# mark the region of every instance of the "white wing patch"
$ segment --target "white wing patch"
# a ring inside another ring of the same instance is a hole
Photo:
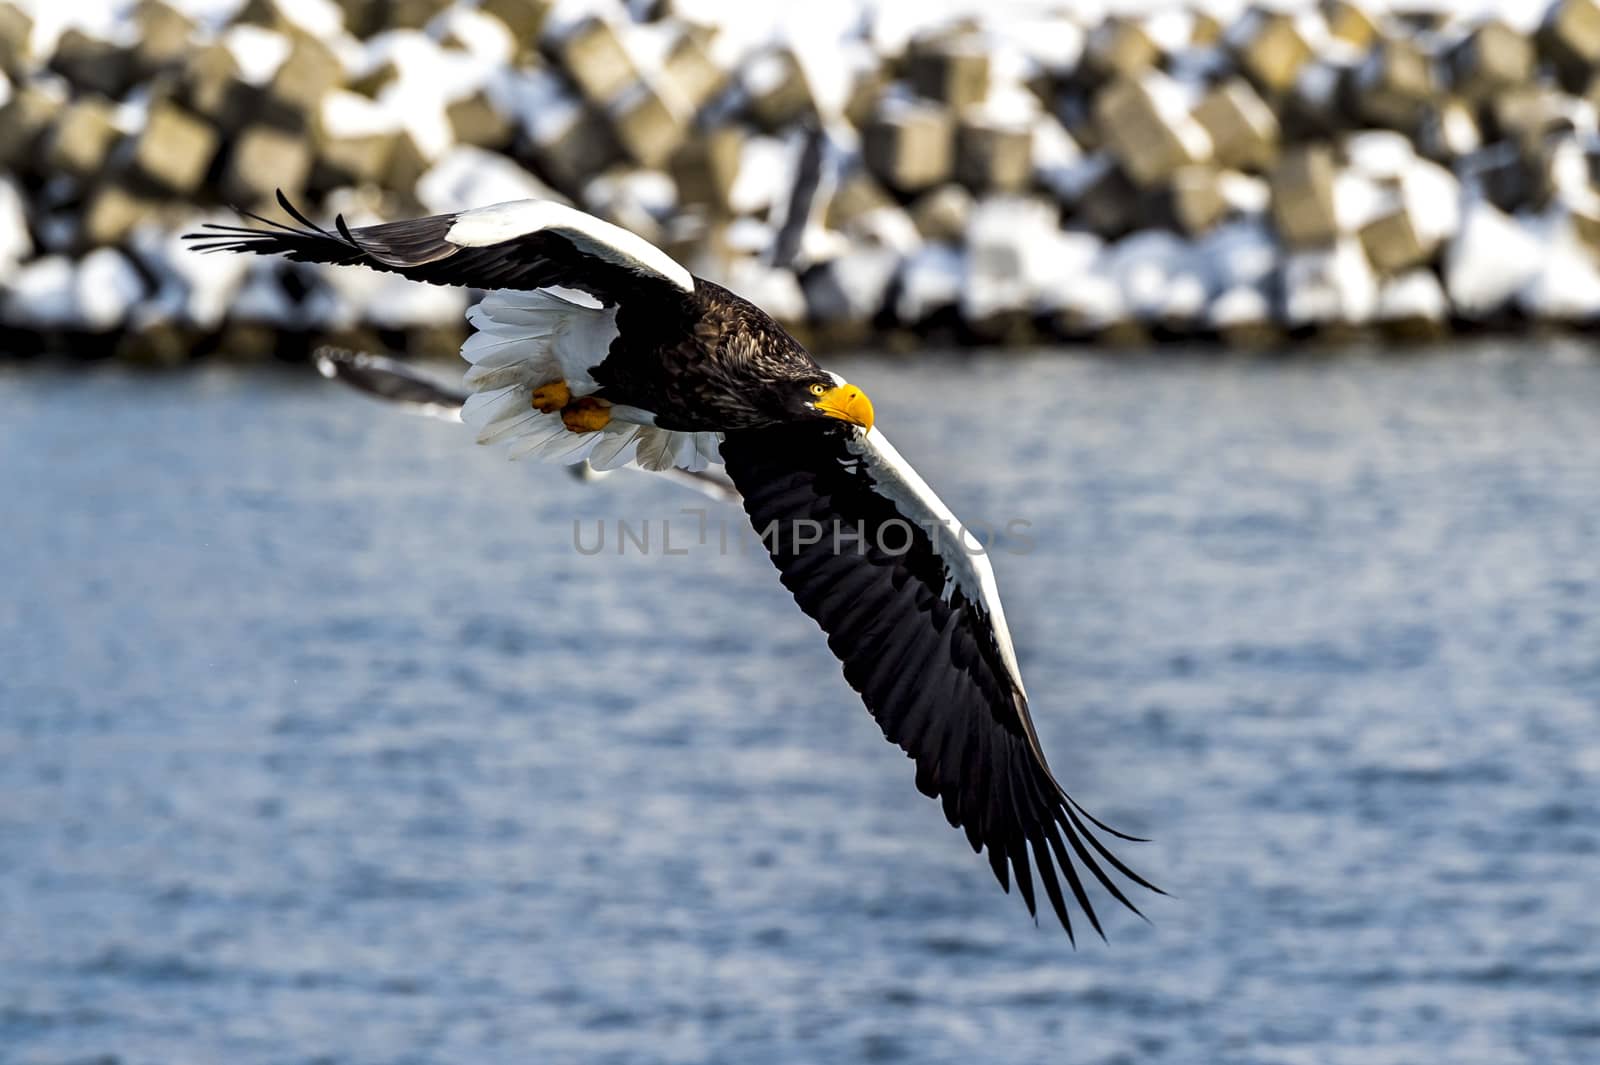
[[[568,432],[558,413],[540,413],[530,407],[534,388],[562,379],[576,398],[598,390],[590,371],[603,360],[616,337],[615,310],[586,306],[547,291],[502,290],[491,293],[467,314],[476,331],[463,346],[462,355],[471,365],[463,380],[473,391],[462,408],[461,419],[476,431],[479,444],[506,443],[511,457],[573,464],[587,459],[594,468],[603,470],[632,465],[652,471],[677,466],[697,472],[720,460],[720,434],[676,432],[655,428],[651,412],[623,406],[612,407],[612,423],[596,433]]]
[[[664,252],[632,232],[560,203],[543,200],[518,200],[460,212],[446,235],[447,242],[464,247],[485,247],[544,231],[556,233],[571,241],[580,252],[624,268],[661,279],[687,292],[694,292],[694,279],[688,271]]]
[[[952,583],[961,590],[967,599],[980,604],[987,613],[1003,660],[1019,692],[1026,696],[999,596],[998,586],[982,544],[959,520],[877,428],[851,434],[849,449],[867,465],[878,492],[892,501],[907,521],[928,531],[935,550],[945,564]],[[951,593],[947,586],[945,598]]]

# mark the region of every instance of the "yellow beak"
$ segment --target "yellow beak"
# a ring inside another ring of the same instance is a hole
[[[833,387],[816,398],[813,404],[814,408],[824,414],[870,430],[874,421],[873,407],[865,393],[853,385],[845,384]]]

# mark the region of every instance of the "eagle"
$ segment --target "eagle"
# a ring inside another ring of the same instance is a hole
[[[198,251],[279,255],[296,262],[363,266],[428,283],[486,291],[467,314],[475,330],[462,347],[469,393],[458,414],[484,444],[504,444],[512,455],[593,467],[700,472],[719,463],[797,605],[821,626],[845,676],[887,738],[915,762],[915,785],[987,860],[1004,891],[1015,887],[1037,921],[1036,878],[1070,942],[1077,944],[1067,893],[1099,937],[1106,937],[1088,883],[1142,917],[1123,883],[1164,894],[1115,855],[1099,834],[1137,841],[1096,819],[1068,795],[1050,770],[1038,737],[991,567],[967,529],[876,427],[874,406],[862,390],[826,369],[767,313],[727,289],[693,274],[639,235],[555,201],[526,200],[354,228],[338,215],[331,230],[311,221],[279,192],[277,201],[294,225],[245,212],[257,226],[210,225],[185,236]]]

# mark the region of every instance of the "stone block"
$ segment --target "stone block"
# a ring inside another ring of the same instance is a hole
[[[669,171],[675,182],[681,203],[708,206],[720,214],[728,209],[730,194],[738,174],[746,135],[739,127],[725,125],[689,138],[670,160]]]
[[[1162,51],[1139,20],[1132,18],[1114,16],[1103,21],[1089,34],[1084,47],[1083,64],[1093,77],[1101,81],[1122,78],[1136,79],[1159,65],[1162,58]]]
[[[1460,99],[1449,97],[1432,102],[1424,111],[1417,139],[1418,152],[1435,161],[1447,163],[1471,154],[1482,147],[1483,137],[1473,109]]]
[[[34,172],[40,161],[38,150],[45,135],[64,105],[58,96],[37,83],[24,83],[16,87],[10,99],[0,106],[0,169]]]
[[[1383,40],[1355,72],[1352,93],[1354,106],[1366,121],[1381,127],[1413,132],[1418,129],[1426,108],[1437,96],[1438,90],[1432,59],[1415,40],[1403,38]]]
[[[955,172],[958,180],[975,191],[1016,191],[1028,185],[1033,178],[1033,132],[1031,128],[995,120],[974,109],[964,115],[957,126],[955,146]]]
[[[545,21],[552,6],[552,0],[482,0],[478,7],[481,11],[498,19],[507,26],[516,41],[524,45],[538,41],[543,31]]]
[[[676,102],[669,98],[648,81],[642,81],[618,97],[608,108],[608,113],[617,141],[634,161],[647,168],[656,168],[665,164],[682,143],[687,131],[687,117]]]
[[[1380,275],[1390,276],[1427,262],[1432,251],[1421,238],[1408,210],[1400,207],[1382,215],[1361,227],[1358,236],[1368,260]]]
[[[78,244],[84,248],[102,247],[123,242],[140,223],[155,218],[159,210],[157,203],[136,193],[118,181],[108,181],[99,185],[89,197],[81,214],[81,226],[78,236]]]
[[[132,51],[132,59],[136,76],[147,79],[161,70],[177,67],[189,52],[196,27],[193,19],[164,0],[143,0],[135,10],[133,18],[138,32]]]
[[[430,168],[431,162],[417,144],[413,135],[408,131],[402,130],[394,137],[382,179],[383,187],[413,198],[418,181]]]
[[[920,95],[947,105],[957,111],[982,101],[988,95],[990,76],[990,55],[982,41],[969,37],[957,36],[914,41],[906,60],[906,72],[913,89]]]
[[[197,189],[204,178],[218,149],[219,139],[212,126],[174,102],[166,101],[154,105],[149,111],[145,125],[135,138],[132,162],[143,177],[168,193],[184,197]]]
[[[953,124],[948,111],[936,104],[903,103],[880,112],[863,131],[863,157],[870,171],[887,186],[903,193],[915,193],[935,186],[949,179],[953,172],[954,150]]]
[[[385,0],[384,28],[389,29],[421,29],[437,16],[449,10],[454,0]]]
[[[1366,7],[1351,0],[1324,0],[1320,7],[1330,37],[1359,49],[1369,48],[1378,35],[1378,21]]]
[[[1221,176],[1215,168],[1203,165],[1181,167],[1173,174],[1169,193],[1171,214],[1180,229],[1192,236],[1201,234],[1215,226],[1228,213],[1229,205],[1222,188]]]
[[[1277,156],[1280,132],[1276,114],[1247,81],[1236,78],[1212,88],[1195,108],[1194,119],[1205,129],[1211,140],[1215,160],[1225,166],[1251,171],[1264,171]]]
[[[0,0],[0,74],[17,81],[23,80],[32,65],[33,51],[31,42],[34,23],[31,15],[7,0]]]
[[[910,216],[919,233],[925,240],[955,244],[963,238],[974,204],[973,196],[959,184],[945,184],[918,197],[910,206]]]
[[[1548,10],[1538,33],[1539,50],[1554,66],[1566,87],[1572,91],[1582,91],[1600,63],[1600,0],[1557,0]]]
[[[479,90],[449,104],[446,109],[446,115],[457,142],[490,149],[502,149],[512,141],[514,130],[511,121],[495,107],[483,91]]]
[[[185,63],[180,78],[180,97],[191,110],[225,132],[234,132],[247,124],[260,102],[261,90],[244,82],[238,63],[229,48],[220,43],[215,43],[191,54]]]
[[[553,43],[554,54],[587,101],[595,105],[603,105],[640,80],[639,71],[623,45],[615,27],[601,18],[592,16],[579,21],[565,31]]]
[[[1294,84],[1301,69],[1312,56],[1312,50],[1290,15],[1257,9],[1246,17],[1234,46],[1235,56],[1241,70],[1261,89],[1269,94],[1286,93]]]
[[[113,120],[115,108],[111,101],[95,96],[85,96],[77,99],[59,114],[49,138],[48,165],[54,170],[82,179],[96,176],[101,173],[113,148],[122,137]]]
[[[798,60],[788,48],[772,48],[748,61],[741,72],[741,79],[748,98],[750,114],[765,130],[778,131],[814,113],[816,108],[811,87]]]
[[[252,206],[270,202],[277,187],[292,195],[303,188],[310,175],[313,162],[312,148],[307,138],[269,125],[257,125],[244,130],[233,142],[221,181],[221,192],[226,199],[241,206]]]
[[[291,51],[267,86],[256,116],[259,120],[293,132],[309,131],[313,128],[324,96],[344,81],[344,70],[341,62],[328,46],[303,35],[295,35],[292,39]]]
[[[62,75],[79,90],[115,98],[121,97],[132,83],[134,75],[130,52],[111,42],[98,39],[73,26],[62,33],[49,63],[50,70]]]
[[[1528,84],[1533,79],[1536,56],[1534,45],[1529,39],[1499,20],[1491,20],[1476,27],[1449,55],[1449,64],[1455,90],[1469,100],[1478,101],[1486,99],[1498,92]]]
[[[1107,149],[1137,186],[1147,187],[1166,181],[1177,168],[1209,159],[1212,150],[1206,132],[1184,108],[1180,91],[1160,74],[1152,74],[1139,81],[1121,79],[1104,88],[1094,100],[1095,125]]]
[[[714,61],[702,34],[689,30],[678,35],[667,51],[660,74],[661,79],[690,111],[697,111],[713,98],[728,82],[729,74]]]
[[[1338,232],[1333,193],[1335,170],[1333,154],[1328,146],[1319,145],[1298,149],[1286,155],[1274,169],[1270,177],[1272,189],[1272,211],[1275,227],[1286,245],[1297,248],[1321,247],[1332,241]]]

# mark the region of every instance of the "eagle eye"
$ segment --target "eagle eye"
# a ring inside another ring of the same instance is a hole
[[[819,384],[812,384],[809,388],[810,393],[815,396],[822,396],[827,390],[826,386]]]

